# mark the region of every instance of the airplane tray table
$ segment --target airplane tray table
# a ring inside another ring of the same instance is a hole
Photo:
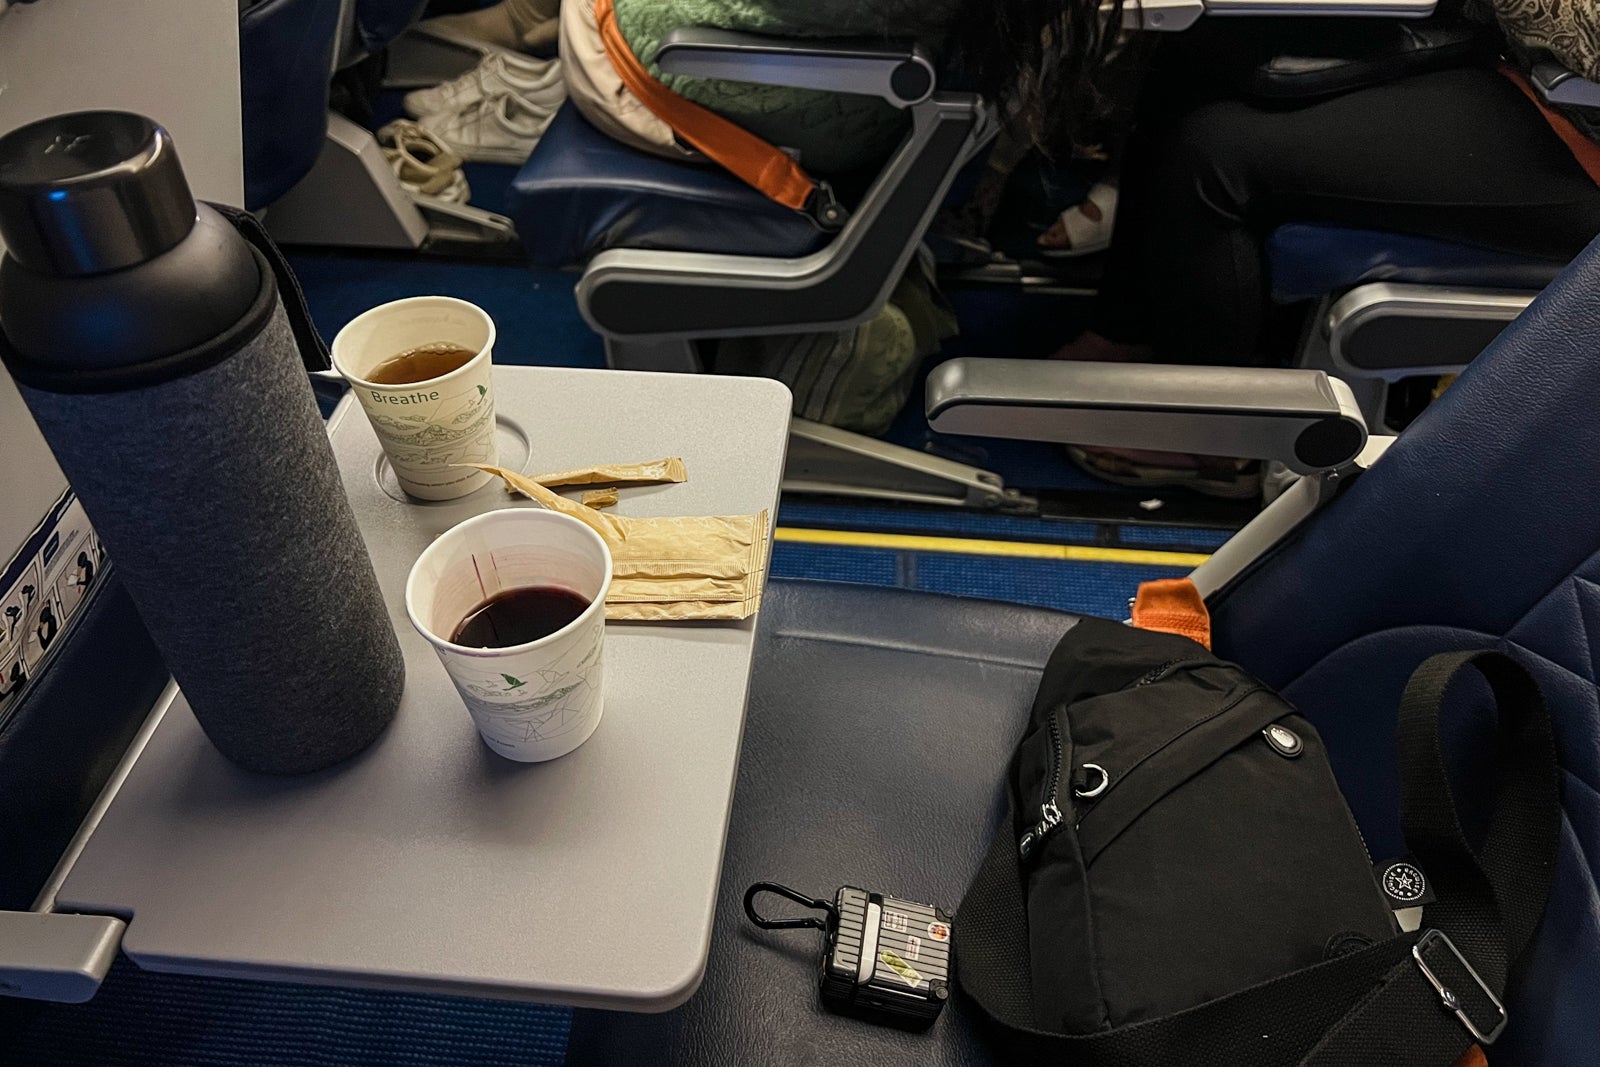
[[[410,565],[431,539],[464,518],[493,508],[535,505],[493,484],[457,502],[404,503],[368,422],[347,395],[329,425],[339,463],[407,659],[407,689],[396,721],[369,750],[337,767],[305,777],[273,778],[238,770],[209,745],[180,695],[162,719],[58,893],[57,909],[129,917],[123,949],[137,964],[152,970],[455,993],[638,1011],[666,1010],[688,999],[704,972],[744,718],[756,619],[735,623],[607,624],[604,718],[593,736],[572,754],[544,764],[511,763],[485,747],[431,647],[411,628],[402,593]],[[764,379],[514,367],[495,369],[502,465],[528,472],[683,456],[690,480],[678,485],[624,489],[616,514],[640,516],[775,512],[791,401],[785,387]]]

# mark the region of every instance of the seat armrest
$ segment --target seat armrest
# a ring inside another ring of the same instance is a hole
[[[1139,30],[1147,32],[1179,32],[1189,29],[1206,11],[1205,0],[1124,0],[1121,15],[1121,26],[1127,30]],[[1108,16],[1113,9],[1112,3],[1102,2],[1100,9],[1102,16]]]
[[[110,916],[68,913],[0,911],[0,989],[9,997],[65,1003],[85,1003],[94,996],[108,972],[118,952],[126,926],[125,920]]]
[[[916,44],[861,40],[806,40],[772,37],[698,27],[685,27],[668,33],[653,56],[663,73],[787,87],[853,93],[878,97],[897,107],[908,107],[929,98],[938,83],[931,57]]]
[[[1349,386],[1321,371],[1302,369],[1202,367],[979,358],[952,360],[935,369],[927,382],[926,409],[930,425],[940,432],[1115,447],[1196,453],[1280,461],[1298,474],[1312,474],[1344,468],[1358,456],[1367,442],[1367,427]]]
[[[1205,13],[1210,16],[1334,17],[1413,18],[1422,18],[1432,15],[1437,5],[1436,0],[1204,0]]]
[[[1421,18],[1433,14],[1437,0],[1124,0],[1121,18],[1123,29],[1151,32],[1180,32],[1188,29],[1202,16],[1349,17]],[[1110,11],[1111,4],[1103,4],[1101,10]]]
[[[1534,64],[1530,74],[1530,80],[1536,91],[1548,104],[1600,108],[1600,84],[1582,77],[1576,72],[1557,62],[1545,61]]]

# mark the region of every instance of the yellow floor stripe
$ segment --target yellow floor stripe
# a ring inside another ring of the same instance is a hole
[[[1206,561],[1209,554],[1152,550],[963,538],[783,527],[777,527],[774,537],[779,541],[808,544],[1059,560],[1194,567]]]

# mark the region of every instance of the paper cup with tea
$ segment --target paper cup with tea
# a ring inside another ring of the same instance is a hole
[[[463,496],[487,484],[492,476],[462,465],[497,463],[492,363],[495,326],[486,312],[469,302],[441,295],[402,299],[375,307],[354,319],[338,333],[331,347],[334,366],[351,384],[383,448],[402,490],[422,500],[448,500]]]
[[[424,551],[413,566],[406,587],[406,607],[413,625],[434,647],[486,744],[498,754],[523,762],[544,761],[567,754],[587,740],[599,724],[603,708],[604,603],[612,578],[612,558],[604,540],[586,524],[559,513],[527,508],[507,508],[470,518],[444,533]]]

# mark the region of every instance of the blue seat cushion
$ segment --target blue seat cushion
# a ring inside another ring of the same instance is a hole
[[[809,254],[827,239],[806,217],[779,205],[719,168],[667,160],[623,145],[593,127],[570,102],[564,106],[514,180],[508,194],[506,211],[514,220],[532,266],[546,269],[580,265],[601,251],[616,247],[719,253],[788,258]]]
[[[1427,238],[1315,224],[1287,224],[1276,229],[1268,238],[1267,254],[1273,299],[1282,303],[1316,298],[1368,281],[1384,281],[1489,288],[1541,290],[1562,270],[1564,262],[1533,258]]]

